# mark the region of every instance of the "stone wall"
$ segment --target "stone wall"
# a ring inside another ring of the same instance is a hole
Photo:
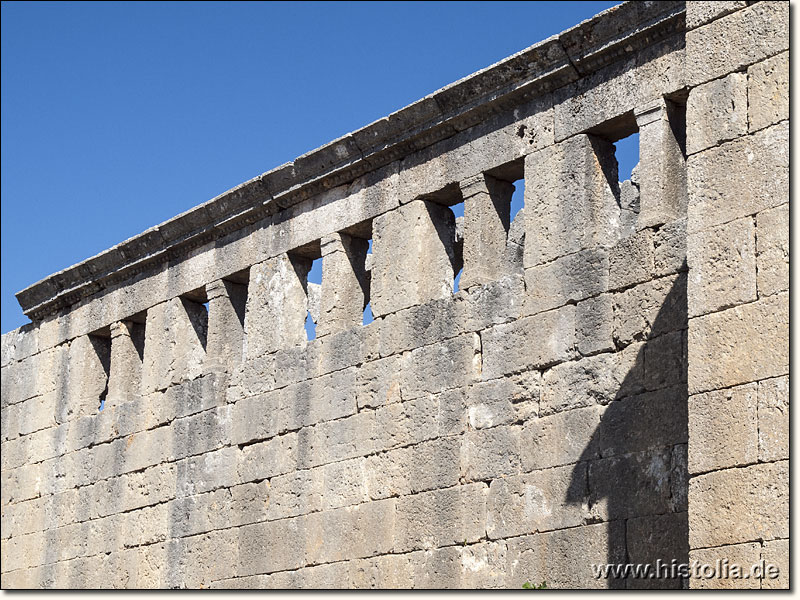
[[[778,580],[747,580],[747,585],[788,586],[788,4],[775,2],[625,3],[269,173],[17,294],[33,323],[2,337],[2,587],[520,587],[526,582],[554,587],[672,587],[741,585],[730,580],[595,578],[591,564],[730,559],[748,565],[762,558],[781,567]],[[614,142],[638,132],[640,161],[630,180],[619,181]],[[522,184],[525,207],[511,220],[511,193]],[[311,261],[322,258],[322,284],[308,283]],[[317,338],[307,341],[304,324],[308,314],[317,322]],[[450,207],[464,202],[464,217],[456,218]],[[361,325],[367,302],[375,321]]]

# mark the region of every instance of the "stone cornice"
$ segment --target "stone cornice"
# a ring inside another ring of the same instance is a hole
[[[667,1],[663,2],[628,2],[603,12],[578,25],[439,90],[398,111],[248,181],[200,205],[84,261],[45,278],[15,294],[25,314],[37,321],[117,283],[159,266],[196,248],[276,213],[322,191],[336,187],[482,122],[490,115],[504,111],[584,77],[685,29],[685,2]]]

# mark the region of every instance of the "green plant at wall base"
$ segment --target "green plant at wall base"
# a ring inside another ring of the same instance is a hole
[[[547,584],[545,580],[543,580],[538,586],[534,585],[529,582],[526,581],[522,586],[523,589],[531,589],[535,590],[544,589],[548,589]]]

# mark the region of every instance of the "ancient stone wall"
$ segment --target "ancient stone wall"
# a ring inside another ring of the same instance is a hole
[[[2,587],[520,587],[526,582],[557,587],[787,586],[788,572],[788,4],[777,2],[635,2],[622,5],[530,48],[18,293],[32,324],[2,337]],[[748,564],[764,559],[780,567],[778,580],[595,578],[591,564],[713,561],[720,556]],[[619,181],[614,141],[638,133],[640,161],[630,180]],[[322,285],[307,281],[312,260],[322,259]],[[524,209],[511,215],[512,192],[524,185]],[[306,339],[305,319],[316,320],[316,339]],[[375,321],[361,325],[367,303]],[[463,203],[463,218],[450,208]]]

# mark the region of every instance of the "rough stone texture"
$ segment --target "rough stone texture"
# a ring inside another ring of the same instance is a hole
[[[691,258],[688,291],[689,316],[694,317],[756,300],[756,228],[753,218],[742,218],[717,227],[690,234],[687,241],[687,252]]]
[[[717,560],[721,566],[726,560],[728,568],[734,564],[740,567],[744,567],[744,572],[749,576],[750,567],[759,563],[761,546],[757,543],[745,543],[706,549],[693,550],[690,554],[690,560],[695,561],[713,568],[717,567]],[[735,577],[728,576],[723,572],[712,577],[703,577],[704,571],[700,570],[697,576],[692,577],[692,589],[760,589],[761,580],[754,578]],[[713,572],[709,567],[709,573]]]
[[[788,293],[781,293],[756,302],[739,306],[693,319],[689,328],[689,392],[695,393],[732,386],[788,373],[789,359],[789,302]],[[713,360],[698,360],[699,357],[714,357]]]
[[[524,264],[526,269],[593,246],[611,246],[619,237],[619,207],[615,199],[613,187],[616,183],[617,171],[613,145],[600,138],[587,135],[577,135],[563,142],[527,156],[525,166],[525,204],[529,212],[525,213],[526,239],[533,243],[525,243]]]
[[[201,205],[110,250],[32,285],[17,296],[34,322],[2,337],[1,569],[4,587],[375,588],[521,588],[524,582],[556,588],[685,588],[683,578],[596,578],[592,564],[687,562],[691,556],[760,558],[780,566],[780,578],[760,581],[763,587],[788,586],[788,147],[786,7],[778,4],[660,2],[623,4]],[[640,160],[629,181],[619,182],[613,143],[640,130]],[[509,223],[510,182],[525,180],[525,208]],[[323,258],[322,285],[307,282],[311,261]],[[307,340],[304,324],[308,314],[317,325],[317,339]],[[362,326],[364,303],[370,302],[375,321]],[[453,276],[464,263],[460,292],[453,293]],[[456,221],[450,208],[463,200],[466,215]]]
[[[694,395],[689,400],[689,410],[693,416],[689,424],[689,437],[690,441],[689,468],[691,473],[701,473],[718,469],[751,464],[757,461],[759,453],[759,430],[757,384],[753,383],[742,386]]]
[[[417,200],[401,207],[376,219],[373,225],[373,256],[370,297],[373,315],[377,317],[430,300],[447,297],[453,290],[453,245],[455,241],[455,226],[453,213],[445,207],[423,200]]]
[[[758,386],[758,456],[761,461],[768,461],[789,458],[789,378],[787,376],[759,381]]]
[[[757,233],[756,246],[757,285],[759,298],[789,289],[789,205],[785,204],[775,208],[763,211],[756,215],[756,229]]]
[[[726,77],[704,84],[692,89],[688,100],[686,116],[687,127],[692,129],[692,133],[687,139],[686,152],[692,154],[748,133],[748,76],[744,73],[732,73]]]
[[[748,68],[748,107],[749,129],[752,132],[789,118],[789,53],[785,52],[754,65]]]
[[[788,123],[776,125],[688,158],[689,213],[688,226],[690,232],[701,230],[739,218],[755,214],[763,210],[787,203],[789,198]]]
[[[789,533],[788,522],[789,502],[788,479],[788,460],[774,463],[761,464],[740,468],[721,470],[694,477],[690,480],[689,497],[689,539],[691,548],[702,548],[764,539],[787,538]],[[735,528],[725,526],[732,518],[738,523]]]

